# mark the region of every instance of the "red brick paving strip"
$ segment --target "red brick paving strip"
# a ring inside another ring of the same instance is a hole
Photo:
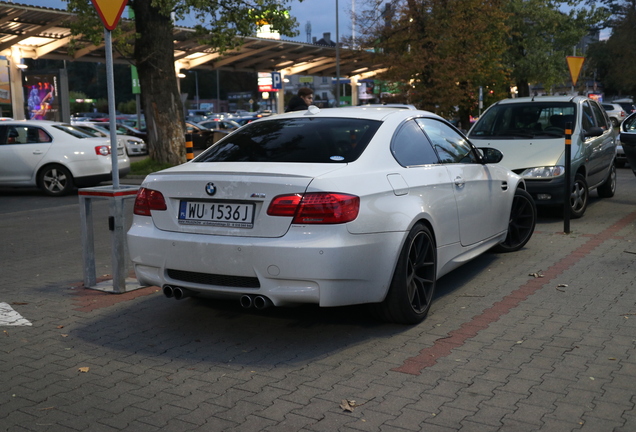
[[[90,312],[96,309],[107,307],[126,301],[132,300],[144,296],[150,295],[159,291],[159,287],[153,286],[143,288],[120,294],[106,292],[85,288],[82,282],[73,287],[78,291],[72,293],[77,297],[72,301],[76,307],[73,309],[82,312]],[[102,282],[110,279],[107,277],[102,278],[98,278],[97,282]]]
[[[538,290],[547,285],[556,277],[577,263],[605,241],[612,238],[619,231],[636,220],[636,213],[632,213],[598,234],[590,236],[589,240],[562,259],[543,272],[543,278],[532,279],[482,313],[461,325],[459,329],[449,332],[447,336],[436,340],[432,346],[422,349],[418,355],[405,360],[402,366],[391,369],[395,371],[415,375],[419,375],[423,369],[435,365],[438,360],[451,354],[452,350],[461,346],[468,340],[510,311]]]

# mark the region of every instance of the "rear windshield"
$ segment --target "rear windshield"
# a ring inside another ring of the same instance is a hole
[[[288,162],[311,163],[344,163],[356,160],[364,150],[382,122],[372,120],[343,118],[294,118],[292,119],[275,119],[249,124],[227,136],[194,159],[193,162]]]
[[[77,138],[92,138],[93,136],[77,127],[71,125],[65,124],[60,124],[56,125],[53,125],[53,127],[69,134]]]
[[[524,103],[511,103],[496,105],[487,110],[470,132],[469,137],[478,139],[487,138],[499,138],[503,139],[514,138],[546,138],[563,137],[566,123],[570,122],[574,125],[576,117],[576,104],[568,102],[535,102]]]

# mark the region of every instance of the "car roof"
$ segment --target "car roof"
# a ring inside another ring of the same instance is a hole
[[[583,100],[592,100],[584,96],[536,96],[532,97],[523,97],[503,99],[495,104],[510,104],[521,103],[544,102],[579,102]]]
[[[322,109],[312,105],[308,110],[296,111],[263,118],[256,121],[273,120],[283,118],[310,117],[328,117],[351,118],[360,118],[383,121],[390,117],[396,117],[409,118],[415,115],[424,115],[430,117],[442,119],[442,117],[430,112],[426,111],[396,108],[379,105],[380,106],[365,106],[334,108],[326,108]]]

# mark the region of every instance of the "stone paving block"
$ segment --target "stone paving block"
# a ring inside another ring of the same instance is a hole
[[[583,415],[588,411],[589,407],[579,404],[568,403],[562,402],[558,402],[555,409],[550,413],[546,414],[545,417],[551,419],[555,419],[565,421],[577,421],[575,422],[583,421]]]
[[[195,406],[192,406],[184,413],[175,417],[185,422],[200,426],[204,426],[212,419],[220,423],[230,425],[235,425],[235,423],[233,422],[222,420],[218,417],[215,417],[217,413],[227,411],[227,407],[224,407],[205,401]]]
[[[300,415],[289,413],[287,413],[284,420],[271,426],[261,429],[264,432],[297,432],[303,430],[309,430],[308,427],[316,422],[316,420]]]
[[[385,424],[386,422],[395,418],[395,415],[388,414],[376,411],[372,409],[365,409],[366,407],[355,408],[354,414],[359,410],[359,411],[356,415],[356,420],[355,420],[345,424],[346,430],[350,430],[372,432],[379,431],[381,426]]]
[[[453,408],[461,409],[462,410],[476,412],[480,409],[479,407],[482,402],[489,399],[490,396],[481,395],[468,391],[461,391],[458,396],[454,400],[446,402],[444,405]]]
[[[461,422],[468,417],[475,413],[471,411],[452,407],[445,405],[441,407],[440,412],[435,415],[428,417],[424,419],[424,424],[434,424],[439,426],[460,428]],[[422,427],[426,430],[426,425]]]
[[[508,419],[534,425],[541,426],[542,422],[541,417],[547,413],[549,414],[555,407],[554,405],[546,407],[547,406],[540,406],[528,403],[527,400],[517,402],[517,410],[504,416],[504,422]]]
[[[604,419],[592,417],[586,415],[583,419],[583,423],[580,429],[581,432],[609,432],[614,431],[618,428],[622,427],[625,423],[623,419]]]
[[[317,432],[330,432],[350,429],[347,425],[357,421],[357,419],[347,414],[336,412],[325,412],[324,416],[323,416],[314,423],[306,426],[306,429]]]
[[[504,418],[502,421],[502,425],[500,429],[501,432],[535,432],[539,429],[536,424],[532,423],[532,424],[522,422],[514,419],[508,418]],[[563,432],[562,430],[557,432]]]
[[[339,407],[341,400],[327,400],[317,396],[309,400],[308,404],[301,404],[302,406],[291,411],[291,413],[311,418],[317,420],[321,420],[328,411],[336,412],[340,410]]]
[[[537,385],[537,381],[533,380],[524,379],[511,376],[508,382],[496,388],[498,390],[515,393],[525,396],[528,396],[530,393],[530,389],[536,385]]]
[[[478,425],[478,428],[472,430],[480,431],[482,427],[490,428],[493,427],[498,428],[502,426],[502,419],[507,415],[512,414],[517,407],[511,408],[505,408],[492,405],[481,404],[478,411],[474,412],[472,415],[468,415],[462,422],[463,427],[468,430],[467,427],[468,422]]]
[[[399,430],[415,431],[419,432],[426,429],[422,427],[422,423],[428,418],[433,417],[432,413],[427,413],[419,410],[415,410],[408,408],[404,408],[398,412],[395,412],[396,417],[384,423],[383,428],[386,426],[394,428],[399,428]]]
[[[467,432],[497,432],[500,430],[500,426],[490,426],[471,421],[466,419],[461,422],[460,429],[453,428],[452,430]],[[449,430],[448,427],[444,429]],[[427,428],[428,431],[428,425]]]
[[[283,422],[290,411],[300,409],[304,406],[301,404],[283,400],[273,400],[269,406],[263,408],[259,411],[257,415],[278,422]]]
[[[275,425],[278,423],[267,419],[253,415],[248,415],[243,422],[233,427],[223,430],[230,432],[248,432],[259,431],[264,429],[269,426],[270,427]]]
[[[315,397],[324,394],[328,392],[328,390],[319,389],[319,388],[301,385],[295,390],[290,393],[282,394],[278,397],[281,399],[300,404],[305,405],[309,404],[310,400]]]

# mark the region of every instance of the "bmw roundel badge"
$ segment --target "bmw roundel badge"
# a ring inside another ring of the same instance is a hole
[[[211,196],[215,195],[215,194],[217,190],[215,185],[213,185],[215,184],[211,182],[206,184],[205,189],[206,193]]]

